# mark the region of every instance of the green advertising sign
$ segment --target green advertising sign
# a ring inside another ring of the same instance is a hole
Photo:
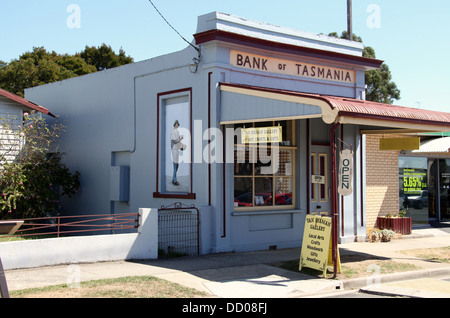
[[[402,185],[404,194],[408,195],[409,194],[420,194],[422,191],[427,190],[427,170],[425,169],[409,168],[405,168],[401,170],[400,180],[403,181]]]

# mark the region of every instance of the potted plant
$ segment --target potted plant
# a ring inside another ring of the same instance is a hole
[[[368,233],[367,238],[369,242],[377,242],[381,240],[381,230],[380,230],[376,228],[372,228],[374,229],[369,229]]]
[[[377,228],[382,230],[385,229],[391,230],[395,232],[400,234],[407,235],[411,234],[412,230],[412,218],[406,216],[406,210],[402,209],[397,215],[393,216],[389,213],[384,217],[377,217]]]
[[[386,229],[383,229],[381,232],[381,241],[384,242],[389,242],[394,237],[395,233],[394,231]]]

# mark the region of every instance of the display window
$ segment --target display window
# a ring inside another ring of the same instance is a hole
[[[295,151],[297,147],[295,146],[294,121],[271,121],[267,122],[250,123],[235,125],[234,170],[234,211],[247,211],[279,209],[287,209],[295,207]]]
[[[430,222],[449,220],[450,216],[449,200],[450,178],[450,159],[440,159],[413,157],[399,157],[399,194],[400,210],[406,211],[406,216],[412,217],[413,224],[427,224]]]
[[[429,178],[427,158],[407,157],[399,157],[399,209],[405,211],[407,216],[413,218],[413,223],[418,224],[424,224],[428,223],[428,206],[429,192],[428,186]]]

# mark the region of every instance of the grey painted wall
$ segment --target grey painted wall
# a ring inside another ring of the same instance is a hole
[[[197,72],[192,74],[189,67],[197,53],[191,46],[184,50],[152,59],[92,74],[26,90],[26,97],[48,108],[65,122],[67,131],[62,138],[62,150],[65,154],[65,161],[70,169],[81,173],[81,191],[71,199],[64,202],[64,214],[112,213],[136,211],[140,208],[158,208],[178,201],[201,208],[202,223],[201,227],[202,253],[227,251],[264,249],[275,244],[278,248],[300,246],[307,207],[306,191],[308,144],[306,120],[296,120],[296,138],[298,142],[296,177],[297,207],[292,211],[233,213],[233,164],[225,164],[225,176],[222,164],[192,163],[193,191],[196,195],[196,200],[188,200],[152,197],[157,187],[157,154],[158,94],[188,88],[192,89],[192,122],[201,121],[204,131],[208,126],[208,113],[211,112],[211,126],[220,128],[220,121],[225,118],[230,120],[251,118],[259,108],[265,110],[257,116],[284,116],[310,115],[317,118],[319,107],[272,101],[242,95],[219,92],[218,83],[227,82],[319,94],[326,94],[360,98],[364,91],[364,70],[356,70],[356,84],[334,83],[297,77],[246,70],[230,66],[230,49],[241,50],[255,54],[270,54],[283,59],[299,58],[289,54],[215,42],[202,45],[202,61]],[[359,222],[357,210],[360,196],[358,192],[345,199],[345,236],[362,232],[354,225]],[[117,175],[110,172],[113,166],[129,166],[129,200],[125,202],[116,201],[111,191],[117,191]],[[311,123],[310,139],[327,142],[329,137],[329,127],[319,119],[313,119]],[[360,150],[356,128],[345,129],[344,139],[355,144],[355,149]],[[193,130],[193,147],[204,149],[210,143]],[[331,66],[344,67],[333,62],[303,57],[305,63],[320,63]],[[332,40],[332,47],[345,49],[341,42]],[[279,40],[291,38],[295,35],[276,34]],[[360,51],[360,47],[350,47],[351,52]],[[248,106],[245,112],[241,112],[241,104]],[[159,163],[166,159],[160,152]],[[249,31],[251,26],[237,26]],[[223,180],[225,180],[225,197],[223,197]],[[204,28],[206,24],[200,21],[199,28]],[[209,170],[212,182],[209,189]],[[209,96],[207,87],[212,87]],[[319,41],[313,37],[308,41]]]

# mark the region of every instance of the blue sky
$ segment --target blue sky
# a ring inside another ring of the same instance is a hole
[[[187,44],[171,29],[164,22],[147,0],[43,0],[37,1],[25,0],[3,1],[0,11],[0,60],[8,62],[36,46],[44,46],[47,50],[72,54],[83,50],[86,45],[97,46],[103,43],[110,45],[117,51],[122,47],[128,55],[139,61],[185,48]],[[450,50],[450,0],[419,1],[415,0],[353,0],[353,32],[363,38],[364,44],[374,48],[378,58],[384,60],[392,71],[393,79],[401,91],[401,99],[394,104],[405,106],[450,112],[450,101],[447,93],[450,88],[450,63],[448,57]],[[196,32],[197,16],[214,11],[219,11],[273,24],[315,33],[341,32],[346,29],[346,0],[277,0],[152,0],[168,21],[190,42]],[[66,11],[72,3],[80,8],[80,28],[70,28],[66,22],[74,11]]]

